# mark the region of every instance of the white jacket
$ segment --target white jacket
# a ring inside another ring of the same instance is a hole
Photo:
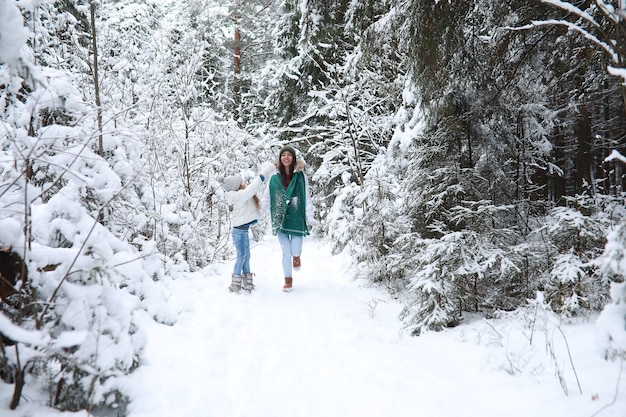
[[[225,199],[228,204],[232,206],[232,226],[235,227],[243,225],[259,219],[260,215],[260,212],[255,205],[252,197],[263,188],[263,183],[260,176],[256,176],[246,188],[235,191],[230,191],[225,193]]]

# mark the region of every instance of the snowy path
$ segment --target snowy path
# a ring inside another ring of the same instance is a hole
[[[252,262],[257,290],[250,295],[234,295],[226,291],[232,264],[219,265],[175,282],[169,302],[173,306],[184,310],[176,326],[151,325],[147,331],[149,341],[144,364],[132,377],[133,403],[129,406],[130,417],[387,417],[485,417],[574,416],[557,383],[538,386],[536,381],[489,370],[485,365],[484,347],[434,335],[415,338],[403,334],[397,316],[401,307],[380,291],[365,287],[344,274],[341,257],[331,257],[327,246],[313,238],[305,239],[302,271],[294,273],[294,291],[288,295],[282,292],[279,245],[271,235],[252,249]]]

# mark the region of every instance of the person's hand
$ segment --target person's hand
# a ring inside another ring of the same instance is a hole
[[[316,227],[320,226],[320,222],[317,219],[313,218],[309,218],[308,220],[307,218],[307,223],[312,227]]]
[[[275,165],[271,162],[264,162],[260,169],[260,173],[265,179],[266,180],[270,178],[272,174],[276,171],[276,169]]]

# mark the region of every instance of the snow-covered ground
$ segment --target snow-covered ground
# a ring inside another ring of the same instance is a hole
[[[538,313],[531,327],[521,317],[489,322],[480,319],[440,333],[428,333],[416,338],[408,335],[397,318],[402,306],[384,292],[352,279],[345,256],[331,256],[328,246],[316,238],[306,237],[302,256],[303,268],[294,274],[294,292],[283,294],[279,244],[275,237],[269,236],[252,247],[252,262],[257,290],[250,294],[233,295],[227,291],[232,263],[219,264],[170,283],[169,305],[181,313],[175,326],[158,325],[145,317],[148,342],[141,367],[128,379],[128,394],[134,399],[127,410],[130,417],[389,417],[562,417],[626,417],[626,372],[619,361],[605,362],[598,338],[602,336],[592,322],[554,327]],[[67,415],[27,405],[15,411],[2,411],[2,416],[13,417]]]
[[[512,328],[500,343],[494,328],[482,321],[440,333],[427,334],[417,338],[408,336],[397,317],[402,307],[383,292],[354,281],[345,269],[348,264],[342,256],[331,257],[328,247],[318,240],[306,237],[302,256],[303,268],[294,274],[294,292],[287,294],[281,291],[280,249],[276,238],[268,237],[252,249],[252,268],[256,273],[256,290],[250,295],[234,295],[226,291],[232,264],[220,265],[175,282],[169,302],[183,311],[176,326],[149,325],[145,365],[133,375],[130,417],[278,417],[357,416],[488,417],[591,416],[613,400],[620,375],[620,362],[604,362],[601,350],[595,348],[593,323],[564,327],[583,394],[579,393],[576,378],[561,339],[554,342],[556,362],[551,360],[544,344],[535,349]],[[596,415],[626,417],[626,376],[622,375],[619,402]],[[565,395],[557,376],[554,362],[562,371],[569,394]],[[505,371],[512,366],[520,370],[516,376]]]

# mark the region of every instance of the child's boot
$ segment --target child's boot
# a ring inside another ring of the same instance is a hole
[[[243,276],[243,280],[242,289],[249,292],[253,291],[255,288],[255,286],[253,282],[253,278],[254,274],[252,273],[244,273]]]
[[[228,288],[229,292],[237,293],[241,290],[242,286],[242,281],[243,277],[241,275],[233,274],[231,280],[231,284]]]

